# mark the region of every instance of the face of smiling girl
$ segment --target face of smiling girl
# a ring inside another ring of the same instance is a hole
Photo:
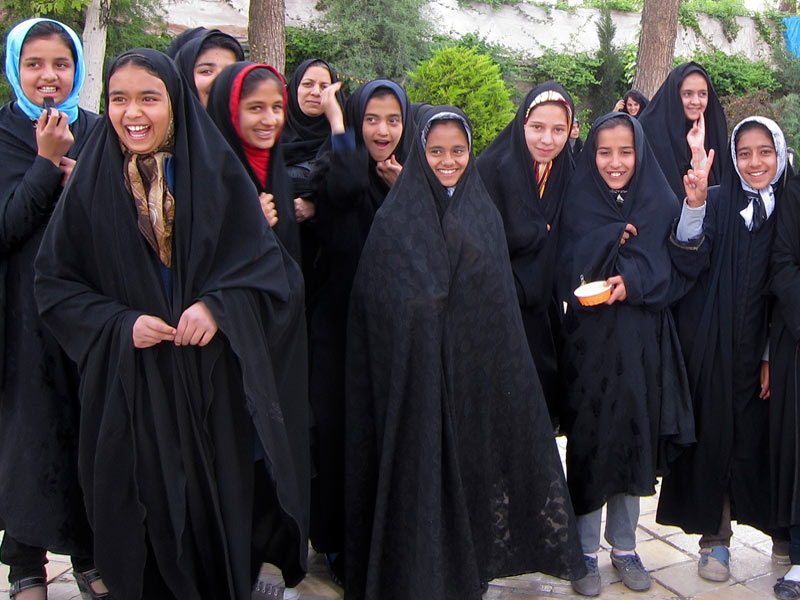
[[[526,143],[530,154],[533,160],[540,163],[547,163],[554,159],[561,151],[567,142],[569,134],[569,124],[565,107],[555,102],[547,102],[535,107],[528,116],[524,127]]]
[[[45,97],[51,97],[56,105],[61,104],[70,94],[73,87],[75,72],[75,66],[71,50],[58,35],[45,38],[37,38],[24,43],[21,50],[19,68],[19,77],[22,90],[26,97],[33,103],[42,106]]]
[[[616,125],[618,126],[600,130],[597,134],[596,165],[601,177],[611,190],[618,190],[626,188],[633,176],[635,169],[636,158],[633,131],[625,125]]]
[[[708,102],[708,83],[704,76],[697,72],[693,72],[684,78],[680,88],[680,96],[686,118],[691,121],[697,121],[706,109]]]
[[[132,152],[138,154],[149,154],[159,149],[166,139],[171,119],[171,106],[167,90],[163,81],[142,67],[129,63],[117,69],[110,77],[108,87],[108,104],[107,111],[109,119],[121,142]]]
[[[741,133],[736,140],[736,159],[738,170],[741,176],[749,186],[756,190],[760,190],[766,188],[776,176],[778,168],[778,157],[774,145],[773,136],[761,127],[754,127]]]
[[[243,140],[259,149],[263,150],[272,148],[277,140],[285,120],[285,112],[283,92],[278,83],[271,79],[260,81],[250,94],[241,98],[238,111],[239,126]]]
[[[435,122],[428,134],[425,150],[426,157],[428,164],[434,173],[438,181],[445,187],[452,187],[457,184],[464,172],[469,162],[469,148],[467,136],[462,126],[454,120]]]

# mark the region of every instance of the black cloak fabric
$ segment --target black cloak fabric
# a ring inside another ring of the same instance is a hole
[[[565,481],[536,370],[528,351],[508,260],[502,221],[481,181],[473,157],[450,198],[428,165],[421,141],[417,135],[403,173],[375,217],[354,282],[348,330],[347,387],[347,597],[352,600],[480,600],[482,584],[496,577],[539,571],[570,579],[583,576],[583,560]],[[429,117],[445,112],[467,119],[454,107],[431,107]]]
[[[797,410],[800,404],[800,267],[800,175],[788,181],[780,203],[775,206],[777,215],[772,253],[770,289],[776,298],[772,316],[770,355],[770,397],[767,401],[770,412],[769,438],[770,442],[770,470],[773,526],[786,527],[800,523],[800,499],[798,493],[800,478],[800,462],[797,457],[800,450],[800,415]]]
[[[287,86],[288,102],[285,127],[281,137],[281,142],[288,173],[294,192],[294,197],[301,197],[307,201],[314,201],[310,180],[311,172],[318,152],[331,133],[330,123],[324,114],[317,117],[310,117],[304,114],[298,103],[298,89],[307,69],[314,63],[322,63],[329,71],[332,83],[336,83],[338,79],[332,67],[326,62],[316,58],[309,58],[298,65]],[[318,267],[316,263],[319,246],[316,229],[316,218],[299,223],[299,231],[302,260],[302,266],[306,287],[307,303],[315,296],[318,285]],[[339,104],[343,108],[345,104],[344,94],[340,90],[336,95]]]
[[[151,49],[135,49],[121,55],[140,54],[150,61],[169,91],[175,126],[174,173],[175,220],[171,272],[172,293],[165,293],[161,263],[138,229],[136,208],[123,180],[123,159],[118,139],[107,117],[92,135],[47,229],[36,263],[36,298],[45,323],[79,366],[81,382],[80,474],[94,536],[96,563],[114,598],[250,599],[252,569],[265,560],[281,566],[288,585],[296,584],[305,574],[307,551],[308,456],[305,339],[301,274],[267,226],[249,178],[167,56]],[[150,313],[175,326],[184,310],[201,299],[208,306],[220,329],[208,346],[179,347],[166,342],[147,349],[133,348],[131,329],[138,316]],[[274,498],[254,506],[254,486],[265,486]],[[168,589],[155,593],[148,589],[157,568]],[[255,450],[264,450],[265,460],[254,464]],[[253,531],[256,518],[263,529]]]
[[[654,495],[655,477],[680,448],[695,441],[688,384],[675,326],[668,307],[678,293],[669,249],[672,221],[678,216],[679,206],[664,177],[636,119],[625,113],[611,113],[595,121],[564,198],[559,242],[557,288],[559,298],[569,304],[562,328],[563,340],[562,370],[565,383],[565,411],[563,423],[568,436],[567,459],[568,484],[576,513],[580,515],[599,509],[610,496],[621,493],[639,496]],[[596,127],[613,116],[625,117],[633,124],[637,165],[623,205],[620,209],[596,168]],[[627,299],[610,305],[582,307],[572,292],[584,281],[604,280],[616,274],[622,275],[627,289]],[[620,239],[627,222],[638,228],[638,235],[620,247]],[[687,251],[682,259],[693,263],[696,253]]]
[[[686,118],[680,96],[680,87],[684,79],[692,73],[698,73],[704,76],[708,83],[708,103],[704,113],[706,133],[705,140],[706,151],[713,148],[718,157],[727,148],[727,125],[724,113],[717,95],[707,73],[702,66],[694,62],[684,63],[673,69],[647,106],[639,115],[639,119],[658,162],[676,197],[681,201],[685,196],[682,178],[690,167],[691,157],[691,150],[686,140],[686,136],[693,124]],[[709,179],[709,185],[719,184],[721,180],[723,160],[715,160]]]
[[[209,30],[204,27],[197,27],[195,28],[187,29],[175,37],[165,51],[168,56],[174,60],[179,51],[189,42],[198,37],[204,36]]]
[[[775,212],[757,231],[749,232],[739,212],[749,204],[729,151],[717,157],[724,166],[721,185],[709,190],[704,227],[705,245],[710,253],[710,262],[693,287],[673,310],[690,381],[696,426],[697,444],[682,454],[662,482],[657,518],[660,523],[679,526],[689,533],[711,534],[719,530],[725,493],[729,493],[732,519],[772,534],[770,520],[769,444],[769,414],[771,401],[759,398],[762,355],[769,338],[771,302],[768,296],[769,260],[776,223]],[[782,204],[783,177],[774,187],[776,207]]]
[[[273,201],[277,210],[279,219],[273,230],[291,256],[299,263],[301,259],[298,224],[295,216],[292,185],[286,170],[282,146],[282,133],[270,150],[266,188],[261,182],[251,166],[243,148],[241,139],[234,126],[230,109],[230,99],[234,81],[241,70],[255,63],[238,62],[226,67],[215,79],[210,91],[207,111],[246,170],[258,191],[273,194]]]
[[[346,326],[349,298],[358,261],[375,213],[390,189],[376,173],[376,164],[364,146],[361,127],[367,102],[378,87],[390,87],[398,98],[403,112],[404,133],[394,154],[401,165],[405,159],[404,141],[411,138],[412,128],[407,97],[398,84],[385,80],[376,80],[361,86],[348,100],[345,113],[346,127],[355,134],[355,147],[354,151],[335,151],[322,149],[312,174],[317,212],[317,229],[321,246],[318,260],[321,280],[316,296],[312,301],[309,325],[310,347],[310,400],[315,422],[314,453],[317,476],[312,485],[312,513],[311,542],[319,552],[340,552],[344,543],[344,411]]]
[[[559,378],[556,345],[560,323],[560,312],[555,305],[553,292],[560,217],[563,196],[574,168],[568,141],[554,161],[543,197],[539,198],[534,165],[525,138],[525,118],[529,105],[540,94],[548,90],[555,90],[567,100],[574,114],[574,107],[570,96],[562,86],[550,80],[538,86],[529,92],[518,110],[514,119],[481,154],[477,165],[487,189],[502,216],[516,289],[529,346],[547,400],[551,418],[556,419],[559,415],[562,394]]]
[[[33,294],[34,260],[51,213],[62,189],[63,172],[50,161],[38,156],[33,122],[11,101],[0,110],[0,304],[0,482],[0,526],[19,542],[67,554],[91,554],[91,536],[78,483],[77,458],[79,407],[77,369],[39,319]],[[75,159],[98,118],[94,114],[81,110],[76,121],[70,127],[75,141],[67,156]]]
[[[194,68],[199,56],[204,49],[209,49],[203,47],[206,42],[215,37],[228,38],[234,42],[238,48],[236,55],[237,61],[244,61],[245,57],[244,52],[239,43],[233,36],[218,30],[203,30],[195,34],[189,39],[183,42],[183,45],[178,48],[173,58],[180,72],[192,93],[197,97],[198,93],[195,83],[194,76]]]

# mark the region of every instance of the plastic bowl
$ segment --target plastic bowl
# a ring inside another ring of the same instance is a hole
[[[604,303],[610,298],[612,286],[603,281],[594,281],[583,284],[573,291],[580,303],[585,306],[592,306]]]

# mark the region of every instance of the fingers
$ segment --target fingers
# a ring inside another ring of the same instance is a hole
[[[198,345],[203,346],[210,342],[217,330],[217,324],[210,311],[203,302],[196,302],[182,313],[175,336],[175,344],[179,346],[194,345]]]
[[[133,343],[136,348],[146,348],[151,347],[163,341],[172,341],[177,331],[161,319],[151,315],[141,315],[134,323],[132,333]]]
[[[638,236],[638,229],[632,224],[628,223],[627,225],[626,223],[625,231],[630,233],[634,235],[634,236]]]
[[[273,201],[274,198],[272,194],[261,193],[259,197],[262,212],[270,227],[273,227],[279,221],[277,210]]]
[[[714,159],[715,155],[715,151],[714,149],[710,149],[708,153],[705,168],[704,170],[706,174],[710,172],[711,171],[711,167],[713,164]]]

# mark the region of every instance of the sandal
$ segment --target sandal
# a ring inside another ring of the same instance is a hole
[[[786,580],[782,577],[777,580],[777,582],[773,588],[774,593],[776,597],[782,600],[794,600],[800,598],[800,582],[791,580]]]
[[[96,592],[93,588],[91,584],[103,578],[96,568],[88,571],[82,572],[73,571],[73,575],[83,600],[111,600],[111,596],[109,592]]]
[[[9,591],[9,598],[13,599],[18,594],[26,590],[38,587],[44,588],[42,598],[46,599],[47,595],[46,581],[44,577],[38,576],[31,576],[13,582]]]

